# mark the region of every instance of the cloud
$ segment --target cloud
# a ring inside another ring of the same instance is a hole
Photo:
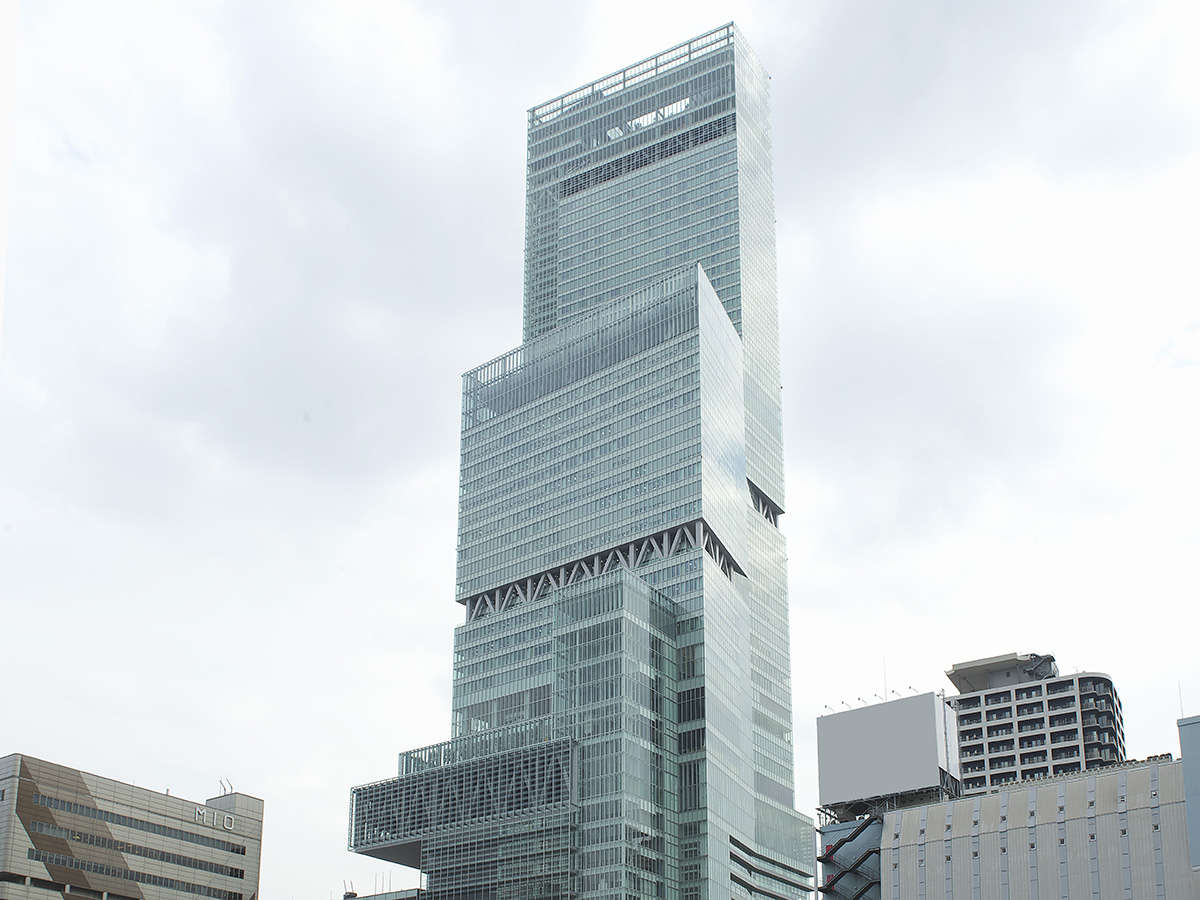
[[[565,19],[560,7],[368,3],[144,7],[64,3],[22,7],[0,403],[0,584],[15,634],[5,672],[38,671],[38,690],[13,697],[18,749],[202,799],[221,776],[267,798],[266,891],[296,897],[353,876],[362,890],[380,868],[343,851],[347,787],[390,774],[397,750],[445,739],[452,625],[459,374],[520,341],[525,113],[533,104],[726,21],[716,5],[591,4]],[[998,7],[755,3],[738,20],[772,76],[785,383],[798,800],[816,803],[811,721],[827,702],[879,692],[885,662],[890,684],[934,688],[951,662],[1008,650],[1055,652],[1064,665],[1111,670],[1124,697],[1132,753],[1172,749],[1173,681],[1200,697],[1200,677],[1182,629],[1161,629],[1194,593],[1189,560],[1197,535],[1196,328],[1197,75],[1187,5],[1021,4]]]

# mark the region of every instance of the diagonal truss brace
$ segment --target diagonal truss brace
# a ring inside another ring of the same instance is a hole
[[[756,485],[752,482],[747,480],[752,503],[755,510],[772,525],[778,528],[778,519],[784,510],[775,503]]]
[[[535,602],[546,590],[564,587],[621,568],[633,570],[644,564],[698,548],[703,549],[719,566],[724,574],[732,579],[733,573],[746,574],[702,518],[604,550],[603,551],[466,598],[466,621],[471,622],[490,614],[502,612],[516,605]]]

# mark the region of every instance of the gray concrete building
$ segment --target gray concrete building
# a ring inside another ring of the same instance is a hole
[[[1184,762],[1165,757],[1114,765],[1095,772],[1076,772],[948,802],[891,811],[883,816],[880,859],[881,897],[897,900],[937,897],[970,897],[979,900],[1041,900],[1048,898],[1110,900],[1196,900],[1200,895],[1200,869],[1192,865],[1187,826],[1188,816]]]
[[[1182,759],[1165,754],[1137,762],[1114,763],[1094,771],[1085,769],[1002,787],[995,791],[932,802],[906,802],[902,795],[892,809],[876,802],[851,819],[822,822],[820,893],[849,900],[928,900],[933,897],[981,900],[1195,900],[1200,897],[1200,716],[1178,721]]]
[[[200,896],[222,900],[257,900],[264,801],[241,793],[227,793],[200,803],[161,793],[19,754],[0,757],[0,900],[47,900],[51,895],[92,900],[186,900]]]
[[[1073,773],[1123,762],[1126,758],[1121,702],[1111,678],[1104,673],[1086,672],[1061,676],[1053,656],[1013,653],[955,664],[946,674],[959,693],[949,701],[957,710],[959,755],[964,795],[994,792],[1021,781]]]
[[[1191,864],[1194,869],[1200,869],[1200,715],[1178,720],[1183,767],[1187,815],[1187,824]]]

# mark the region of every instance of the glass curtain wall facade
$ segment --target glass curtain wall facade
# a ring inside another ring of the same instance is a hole
[[[793,810],[790,671],[785,545],[777,526],[783,505],[778,338],[767,77],[731,24],[530,110],[524,344],[464,375],[457,583],[467,622],[456,630],[451,741],[401,755],[399,777],[351,791],[350,849],[421,868],[432,897],[801,897],[813,891],[813,823]]]

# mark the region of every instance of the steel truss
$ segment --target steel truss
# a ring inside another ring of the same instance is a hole
[[[562,739],[527,748],[522,748],[454,765],[442,767],[352,789],[351,849],[360,850],[378,845],[398,842],[451,826],[463,827],[485,820],[522,813],[536,813],[574,801],[570,740]]]
[[[760,489],[752,482],[747,480],[753,505],[756,511],[772,525],[778,528],[778,519],[784,510],[776,504]]]
[[[516,605],[535,602],[547,590],[565,587],[612,571],[619,567],[633,570],[652,561],[663,559],[698,548],[703,549],[718,565],[723,573],[732,580],[733,572],[744,575],[744,571],[728,552],[705,521],[701,518],[606,550],[501,586],[483,593],[471,595],[465,601],[468,623],[488,615],[502,612]]]

